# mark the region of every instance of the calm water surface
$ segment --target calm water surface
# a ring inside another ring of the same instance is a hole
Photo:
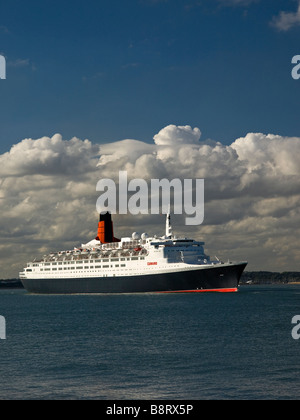
[[[145,295],[49,296],[31,295],[22,290],[0,290],[0,314],[6,318],[7,328],[7,340],[0,340],[0,399],[7,399],[291,399],[298,399],[300,395],[300,342],[292,339],[292,318],[300,313],[300,286],[243,286],[237,294],[207,294]]]

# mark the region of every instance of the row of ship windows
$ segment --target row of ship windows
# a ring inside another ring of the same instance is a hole
[[[103,268],[116,268],[120,267],[125,268],[126,266],[126,264],[122,264],[120,265],[109,265],[85,267],[81,266],[82,267],[75,267],[55,268],[50,268],[40,269],[40,271],[55,271],[60,270],[58,271],[67,270],[78,270],[82,269],[89,270]],[[157,266],[153,267],[148,267],[148,270],[157,270]],[[26,272],[31,272],[34,270],[26,268],[28,269],[25,269]],[[127,269],[124,271],[136,271],[133,269]],[[167,266],[163,267],[161,268],[167,268]],[[179,267],[179,265],[175,266],[178,267]],[[139,273],[142,274],[144,273]]]
[[[81,269],[89,270],[93,269],[110,268],[110,267],[113,268],[126,267],[126,264],[120,264],[122,265],[115,264],[117,265],[112,266],[114,265],[92,266],[81,266],[73,267],[75,266],[70,267],[58,268],[47,268],[39,270],[41,271],[55,271],[60,270],[58,271],[67,270],[83,270]]]
[[[125,258],[109,260],[110,259],[96,260],[73,261],[61,262],[41,263],[37,263],[29,264],[28,266],[38,267],[43,266],[54,266],[59,265],[84,264],[90,264],[107,262],[128,261],[145,260],[145,257],[132,257],[130,258]]]

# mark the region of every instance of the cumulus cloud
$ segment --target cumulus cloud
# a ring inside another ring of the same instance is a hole
[[[77,234],[83,231],[77,227],[80,222],[84,232],[90,216],[83,212],[84,207],[93,201],[94,188],[93,184],[97,181],[96,166],[99,156],[99,147],[86,140],[82,141],[76,138],[66,141],[62,139],[61,135],[57,134],[51,138],[45,137],[36,140],[26,139],[13,146],[9,152],[0,155],[0,194],[1,212],[0,229],[2,243],[5,243],[4,258],[7,252],[11,257],[11,264],[7,257],[1,267],[3,271],[10,267],[15,274],[20,268],[20,260],[24,251],[24,259],[29,257],[29,254],[44,253],[46,249],[64,244],[64,238],[76,240]],[[0,273],[1,275],[6,277],[10,274]],[[15,249],[19,249],[16,255]]]
[[[274,27],[280,31],[287,31],[294,27],[299,26],[300,24],[300,1],[298,1],[298,7],[296,12],[289,12],[281,11],[279,15],[279,16],[274,17],[271,23]]]
[[[201,132],[198,127],[193,129],[189,126],[181,126],[169,125],[163,129],[156,135],[154,137],[154,141],[156,145],[161,146],[159,145],[166,146],[173,146],[185,144],[198,144],[199,140],[201,136]]]
[[[240,160],[244,161],[245,168],[241,180],[240,188],[244,193],[247,192],[257,196],[260,195],[264,197],[272,196],[277,193],[283,196],[294,194],[299,192],[299,186],[297,180],[300,171],[299,162],[300,138],[290,138],[272,135],[266,135],[259,133],[250,133],[244,138],[236,140],[231,146],[237,153]]]
[[[205,221],[197,229],[184,226],[184,216],[175,216],[176,233],[193,236],[206,240],[209,252],[224,258],[249,259],[251,269],[287,270],[299,268],[300,200],[299,178],[300,174],[300,138],[258,133],[249,133],[227,145],[211,141],[202,141],[200,129],[187,126],[169,125],[156,134],[152,143],[129,139],[114,143],[99,145],[76,138],[64,141],[59,133],[51,138],[45,137],[36,140],[26,139],[13,146],[10,151],[0,156],[1,249],[0,258],[2,258],[0,278],[15,276],[25,262],[35,256],[54,250],[70,248],[95,237],[97,224],[96,201],[99,195],[95,188],[99,179],[108,178],[118,181],[119,171],[127,171],[129,180],[135,178],[149,179],[205,178]],[[115,229],[118,236],[127,235],[132,231],[144,229],[158,235],[164,231],[164,219],[159,216],[129,216],[115,216]]]
[[[91,167],[91,158],[95,153],[99,152],[99,147],[92,145],[89,140],[82,141],[74,137],[69,141],[63,141],[61,134],[55,134],[52,138],[46,137],[37,140],[29,139],[25,139],[12,147],[10,151],[0,156],[0,177],[36,174],[61,174],[74,173],[74,165],[76,165],[76,172],[81,172],[86,170]]]

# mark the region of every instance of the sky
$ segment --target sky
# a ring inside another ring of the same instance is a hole
[[[114,179],[119,170],[126,170],[134,178],[205,178],[205,221],[196,229],[187,228],[179,217],[175,216],[178,233],[193,234],[207,242],[208,251],[223,258],[248,260],[250,270],[290,271],[299,270],[300,189],[299,185],[300,127],[299,109],[300,81],[292,79],[292,58],[300,53],[300,2],[295,0],[99,0],[43,0],[11,0],[0,5],[0,54],[6,58],[6,80],[0,80],[0,201],[1,209],[0,232],[0,278],[16,277],[25,262],[42,253],[77,245],[90,239],[97,227],[96,200],[96,183],[104,176]],[[145,225],[145,229],[158,234],[165,228],[161,217],[116,217],[115,224],[120,236]]]

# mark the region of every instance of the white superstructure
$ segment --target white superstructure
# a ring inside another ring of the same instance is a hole
[[[122,238],[120,242],[102,244],[99,240],[95,240],[69,251],[63,251],[49,254],[28,263],[26,268],[20,274],[20,279],[51,279],[115,277],[138,276],[152,274],[168,273],[206,268],[222,264],[220,261],[211,261],[204,251],[204,243],[185,238],[177,238],[173,235],[170,220],[170,214],[167,214],[166,227],[166,235],[161,237],[150,237],[145,233],[140,236],[135,232],[132,237]]]

